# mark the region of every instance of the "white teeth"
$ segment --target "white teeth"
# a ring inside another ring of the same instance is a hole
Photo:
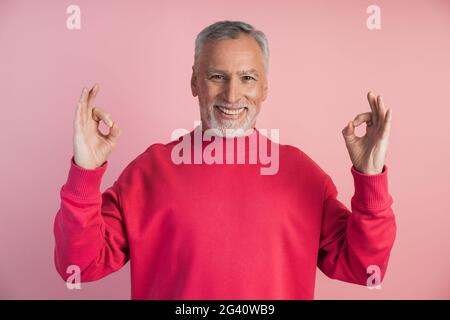
[[[222,112],[228,115],[233,115],[240,114],[245,108],[234,109],[224,108],[226,107],[217,106]]]

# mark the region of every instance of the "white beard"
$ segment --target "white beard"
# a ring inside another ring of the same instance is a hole
[[[208,131],[213,134],[218,136],[225,137],[234,137],[248,135],[253,132],[253,128],[252,124],[257,115],[256,108],[254,107],[252,108],[245,104],[242,104],[238,107],[248,107],[248,109],[242,112],[246,112],[244,123],[237,127],[238,120],[227,120],[217,121],[214,110],[215,109],[214,105],[219,104],[215,102],[208,107],[208,113],[206,119],[202,119],[202,126],[209,129]]]

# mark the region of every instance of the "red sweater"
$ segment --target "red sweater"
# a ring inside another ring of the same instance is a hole
[[[81,282],[97,280],[119,269],[130,259],[131,269],[132,299],[313,299],[317,265],[329,278],[365,285],[368,277],[367,268],[371,265],[379,266],[383,280],[396,232],[396,224],[391,206],[393,201],[388,192],[387,167],[378,175],[366,175],[351,167],[355,190],[349,211],[337,198],[337,190],[331,178],[301,150],[289,145],[279,145],[279,171],[273,175],[262,175],[260,171],[261,163],[247,164],[174,164],[170,152],[181,139],[165,144],[153,144],[127,166],[113,184],[101,194],[100,186],[108,161],[97,169],[87,170],[76,165],[72,156],[67,180],[60,190],[61,204],[54,223],[56,269],[65,281],[70,274],[66,272],[68,265],[77,265],[81,270]],[[248,139],[256,135],[259,142],[269,141],[257,129],[251,135],[233,139],[247,142],[245,152],[250,153]],[[202,142],[202,151],[209,142]],[[193,130],[185,136],[194,137]]]

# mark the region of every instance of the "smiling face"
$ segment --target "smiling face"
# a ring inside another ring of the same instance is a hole
[[[205,43],[198,58],[197,68],[193,68],[191,83],[192,93],[194,97],[198,96],[203,130],[210,129],[218,129],[219,135],[226,136],[226,129],[241,129],[248,134],[254,128],[262,103],[267,97],[267,80],[264,65],[264,56],[262,51],[255,39],[245,34],[240,34],[239,38],[235,39],[211,40]]]

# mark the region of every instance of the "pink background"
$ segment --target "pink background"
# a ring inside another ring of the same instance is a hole
[[[3,148],[0,159],[1,180],[0,253],[0,298],[51,299],[130,298],[129,266],[95,283],[82,284],[82,290],[68,290],[55,271],[53,263],[53,220],[59,205],[59,191],[67,176],[72,149],[73,117],[81,89],[98,81],[101,86],[97,104],[110,112],[123,130],[121,141],[110,158],[110,164],[102,183],[102,191],[113,182],[127,164],[152,143],[169,141],[171,132],[177,128],[192,129],[194,120],[199,120],[197,101],[191,96],[189,84],[195,37],[202,28],[213,22],[226,19],[247,21],[267,34],[271,51],[268,98],[263,106],[257,127],[262,128],[280,128],[280,142],[300,147],[331,175],[339,190],[339,199],[349,207],[353,189],[349,158],[340,130],[358,113],[370,111],[366,98],[368,89],[383,95],[386,102],[393,110],[393,124],[387,164],[390,168],[389,185],[398,224],[398,233],[387,274],[380,291],[328,279],[318,271],[316,299],[413,299],[450,298],[450,214],[449,187],[450,139],[449,128],[450,106],[450,1],[185,1],[0,1],[0,36],[1,144]],[[66,28],[66,7],[74,3],[81,7],[81,30],[71,31]],[[366,26],[366,8],[372,4],[380,5],[382,30],[369,31]]]

